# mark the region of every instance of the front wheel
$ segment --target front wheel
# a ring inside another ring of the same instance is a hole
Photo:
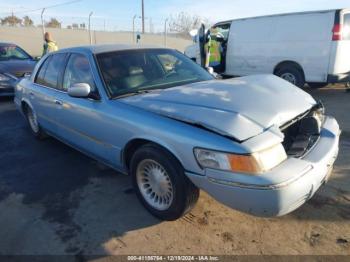
[[[199,196],[199,189],[185,176],[183,168],[176,158],[167,151],[160,147],[153,144],[147,144],[138,149],[132,157],[130,168],[134,188],[138,197],[147,210],[156,217],[163,220],[176,220],[191,210],[197,201]]]

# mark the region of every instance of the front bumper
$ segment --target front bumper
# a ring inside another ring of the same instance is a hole
[[[257,176],[253,176],[236,174],[214,170],[206,170],[206,175],[202,176],[188,172],[186,174],[194,184],[208,193],[220,202],[230,207],[253,215],[266,217],[277,216],[281,216],[290,213],[299,207],[312,197],[319,188],[322,185],[327,181],[338,153],[340,130],[337,121],[331,117],[327,117],[326,119],[319,139],[313,148],[301,159],[289,158],[277,167],[265,174]]]
[[[4,81],[0,82],[0,97],[7,96],[14,96],[15,85],[17,84],[18,80],[12,79],[8,81]]]

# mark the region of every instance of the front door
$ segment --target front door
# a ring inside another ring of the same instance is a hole
[[[84,54],[74,53],[70,55],[63,77],[62,86],[63,92],[59,95],[59,100],[61,104],[61,109],[57,111],[57,118],[59,125],[59,135],[62,139],[78,149],[96,158],[115,166],[117,163],[117,156],[120,150],[106,141],[106,132],[110,131],[108,128],[108,116],[105,116],[102,110],[103,104],[101,100],[88,98],[78,98],[69,96],[67,92],[69,87],[78,83],[84,83],[88,84],[93,92],[98,93],[88,58]]]

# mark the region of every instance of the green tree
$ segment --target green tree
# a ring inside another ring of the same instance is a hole
[[[22,22],[25,27],[28,27],[33,26],[34,22],[33,21],[29,16],[25,16],[25,18],[24,16]]]
[[[45,24],[46,27],[55,28],[61,28],[61,23],[55,18],[51,18],[51,20]]]
[[[5,17],[2,19],[1,20],[1,25],[16,26],[21,24],[22,22],[23,21],[19,18],[13,15]]]

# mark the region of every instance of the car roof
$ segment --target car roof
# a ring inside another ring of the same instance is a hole
[[[72,52],[76,51],[93,53],[94,54],[98,54],[111,52],[118,51],[132,50],[143,49],[164,49],[163,47],[152,45],[140,45],[120,44],[108,44],[104,45],[100,45],[82,46],[75,47],[62,49],[58,52]]]
[[[0,42],[0,46],[6,46],[10,45],[17,46],[17,45],[11,42]]]

